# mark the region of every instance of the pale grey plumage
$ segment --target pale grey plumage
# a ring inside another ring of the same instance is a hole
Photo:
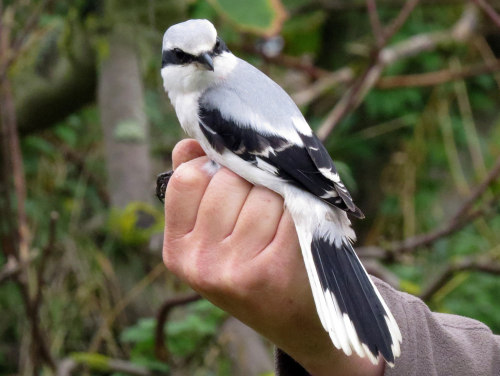
[[[208,88],[201,96],[201,102],[211,108],[217,109],[244,127],[250,124],[249,119],[256,117],[268,123],[270,132],[288,137],[297,138],[295,134],[297,130],[291,119],[295,117],[305,122],[302,114],[295,104],[282,88],[272,80],[257,69],[242,59],[237,58],[237,64],[224,81],[213,87]],[[269,98],[273,98],[273,105],[269,106]],[[252,83],[251,87],[248,83]]]

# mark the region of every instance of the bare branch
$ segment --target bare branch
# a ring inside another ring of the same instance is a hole
[[[30,261],[30,238],[27,215],[25,207],[26,195],[26,185],[24,173],[23,159],[21,151],[12,88],[6,70],[10,64],[9,59],[16,59],[16,49],[21,47],[24,42],[23,33],[27,33],[35,26],[31,17],[20,36],[19,40],[13,42],[11,50],[9,51],[11,42],[5,34],[10,34],[11,29],[0,22],[0,107],[2,128],[6,150],[2,159],[10,161],[5,166],[5,173],[12,177],[12,188],[9,179],[1,178],[9,183],[5,191],[13,190],[16,203],[16,216],[11,219],[15,224],[10,226],[16,237],[16,251],[13,255],[20,269],[16,275],[16,279],[22,296],[25,310],[31,333],[31,345],[30,349],[35,370],[43,363],[47,364],[54,371],[56,366],[40,324],[39,315],[39,298],[30,285],[31,278]],[[42,6],[46,5],[44,0]],[[8,158],[3,157],[8,154]]]
[[[384,37],[386,41],[389,41],[401,28],[404,24],[411,13],[419,2],[419,0],[407,0],[404,5],[397,17],[393,21],[384,31]]]
[[[3,267],[0,271],[0,284],[12,278],[15,278],[22,270],[22,268],[18,261],[16,260],[14,256],[10,256],[7,260]]]
[[[460,230],[469,224],[474,220],[485,215],[495,204],[495,200],[491,200],[490,204],[481,209],[471,212],[459,221],[450,221],[443,227],[428,233],[418,235],[406,239],[400,243],[397,243],[389,248],[389,254],[393,254],[389,258],[398,255],[398,254],[411,252],[417,248],[428,246],[440,239]]]
[[[430,300],[434,294],[438,291],[458,272],[469,270],[470,271],[479,271],[485,273],[496,275],[500,275],[500,264],[494,260],[476,260],[468,258],[465,258],[460,261],[448,264],[440,274],[436,276],[432,282],[426,287],[420,295],[420,298],[425,301]]]
[[[462,206],[452,218],[451,221],[456,222],[460,221],[463,216],[472,208],[474,204],[482,195],[488,188],[500,175],[500,157],[498,157],[493,167],[489,172],[485,179],[477,186]]]
[[[414,36],[404,41],[389,47],[385,47],[378,53],[373,62],[358,79],[354,82],[350,88],[331,111],[320,126],[317,132],[318,137],[322,140],[326,139],[334,128],[344,116],[357,107],[379,79],[385,67],[399,60],[413,56],[425,51],[429,51],[435,49],[439,46],[451,42],[458,42],[467,40],[472,34],[477,25],[477,13],[475,7],[469,5],[464,11],[461,17],[452,28],[447,31],[428,33]]]
[[[366,0],[366,4],[371,26],[375,39],[378,48],[381,48],[383,46],[385,38],[384,33],[379,17],[377,9],[376,0]]]
[[[459,70],[448,69],[432,72],[420,74],[415,74],[395,76],[381,77],[376,84],[376,88],[381,89],[391,89],[403,87],[418,87],[433,86],[453,81],[476,76],[484,74],[488,74],[500,71],[500,60],[496,60],[493,62],[489,62],[485,64],[477,64],[463,68]]]
[[[317,135],[320,140],[325,141],[335,127],[346,114],[358,106],[379,78],[384,66],[380,64],[374,64],[357,80],[354,83],[346,92],[328,115],[320,126],[317,132]]]
[[[485,179],[479,184],[465,201],[453,217],[448,222],[444,227],[425,234],[418,235],[407,239],[399,243],[394,244],[389,250],[392,257],[400,253],[408,252],[420,247],[428,246],[441,238],[459,230],[467,225],[472,221],[486,214],[487,211],[497,204],[500,197],[495,197],[482,207],[474,211],[471,211],[472,207],[488,188],[500,175],[500,157],[498,157],[493,167],[489,172]]]
[[[344,83],[348,83],[352,81],[354,77],[354,71],[349,67],[345,67],[340,69],[321,77],[302,91],[299,91],[292,95],[293,99],[298,106],[306,105],[312,102],[316,98],[332,88],[340,84]]]
[[[490,4],[484,0],[472,0],[475,4],[483,10],[487,15],[496,25],[496,26],[500,28],[500,16]]]
[[[202,299],[201,295],[195,293],[184,296],[176,297],[169,299],[163,303],[157,314],[157,322],[155,332],[155,356],[159,359],[166,362],[170,361],[170,354],[166,345],[165,336],[165,324],[172,309],[181,305],[189,304],[190,303]]]
[[[304,72],[312,78],[315,79],[328,75],[329,73],[328,71],[321,68],[317,67],[313,64],[305,59],[281,54],[276,56],[268,56],[258,49],[252,46],[244,46],[239,47],[241,50],[251,54],[260,56],[265,62],[274,64],[282,66]]]
[[[389,284],[395,288],[399,288],[400,282],[398,276],[392,272],[378,261],[372,258],[361,258],[362,262],[365,268],[369,274],[378,278],[384,281]]]

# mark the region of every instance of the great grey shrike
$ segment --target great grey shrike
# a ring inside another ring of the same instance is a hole
[[[334,346],[349,355],[355,352],[361,357],[367,357],[377,365],[381,355],[391,367],[400,353],[401,334],[395,319],[355,253],[352,245],[355,235],[347,214],[363,219],[363,213],[354,203],[325,148],[313,133],[297,106],[281,87],[253,66],[232,54],[209,21],[196,19],[173,25],[164,34],[163,41],[161,74],[165,88],[183,129],[198,141],[212,162],[206,168],[215,172],[218,166],[225,166],[251,183],[269,188],[281,195],[294,221],[318,314],[324,328],[329,334]]]

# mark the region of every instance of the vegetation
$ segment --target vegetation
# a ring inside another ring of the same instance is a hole
[[[500,335],[500,278],[500,72],[500,15],[484,1],[357,0],[346,2],[330,0],[156,0],[145,2],[105,0],[4,0],[0,2],[0,120],[1,127],[0,180],[0,375],[238,375],[272,373],[271,359],[261,359],[262,369],[247,369],[241,360],[231,355],[230,347],[239,342],[271,352],[270,345],[226,327],[229,318],[220,310],[201,299],[167,271],[161,261],[163,207],[154,198],[155,174],[169,169],[171,149],[183,135],[163,88],[159,73],[162,34],[169,25],[188,18],[207,18],[212,20],[231,50],[271,76],[293,96],[337,163],[342,176],[367,218],[353,223],[359,236],[358,251],[369,271],[405,291],[422,297],[433,310],[464,315],[480,320]]]

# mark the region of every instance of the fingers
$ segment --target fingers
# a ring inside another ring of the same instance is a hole
[[[284,211],[283,200],[281,196],[274,192],[262,187],[253,187],[247,198],[245,203],[240,213],[237,223],[231,236],[234,244],[244,244],[244,249],[239,250],[239,253],[246,252],[251,252],[255,253],[251,257],[269,245],[274,239]]]
[[[180,237],[188,233],[194,228],[200,204],[206,189],[211,179],[207,172],[202,167],[209,161],[207,157],[199,157],[179,165],[172,176],[166,190],[165,197],[165,234],[174,238]]]
[[[290,213],[288,210],[285,210],[282,217],[280,219],[276,233],[276,235],[273,239],[273,245],[278,249],[285,252],[290,249],[299,248],[299,242],[294,222]]]
[[[177,143],[172,152],[172,156],[173,168],[175,169],[183,163],[188,161],[205,155],[205,153],[198,142],[193,139],[184,139]]]
[[[201,202],[197,220],[195,227],[196,231],[205,232],[210,238],[210,242],[217,242],[222,240],[228,236],[233,230],[241,210],[252,187],[252,185],[226,168],[221,168],[214,176],[208,186]]]

